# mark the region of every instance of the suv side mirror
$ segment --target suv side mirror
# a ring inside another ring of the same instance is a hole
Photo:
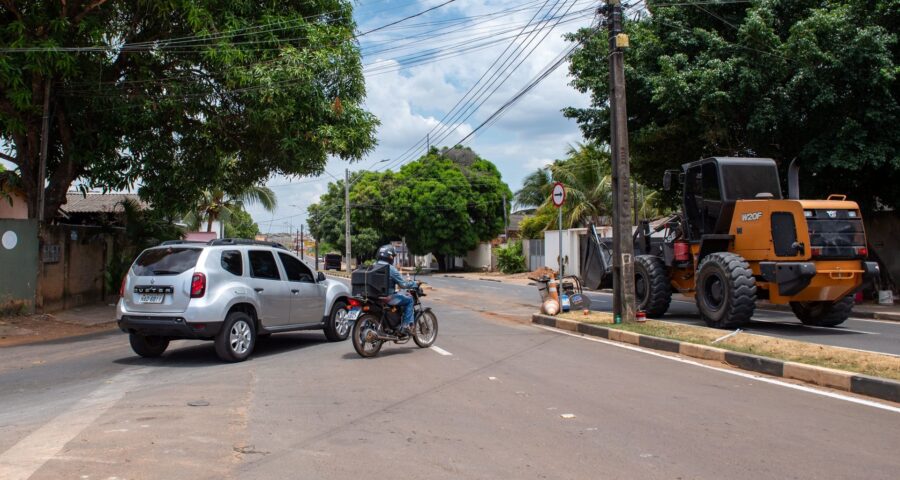
[[[677,170],[667,170],[664,172],[663,183],[663,191],[669,191],[673,190],[674,185],[673,184],[673,175],[681,173]],[[681,176],[679,176],[679,181],[681,181]]]
[[[324,282],[326,279],[326,277],[324,273],[320,271],[321,272],[317,272],[317,282]]]

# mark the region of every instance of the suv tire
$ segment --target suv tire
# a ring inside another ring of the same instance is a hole
[[[164,337],[156,336],[146,336],[135,333],[130,333],[129,338],[130,344],[134,352],[140,356],[146,358],[156,358],[162,355],[169,345],[169,339]]]
[[[347,311],[347,302],[342,300],[336,300],[330,314],[325,324],[324,333],[328,341],[334,342],[346,340],[350,333],[352,326],[346,319]]]
[[[255,346],[256,338],[257,334],[254,321],[249,315],[243,312],[232,312],[226,318],[222,326],[215,339],[215,347],[217,354],[223,361],[230,362],[239,362],[245,360],[252,352]]]

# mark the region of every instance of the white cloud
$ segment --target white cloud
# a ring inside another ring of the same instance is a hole
[[[394,160],[425,136],[484,73],[506,46],[505,42],[488,48],[399,71],[367,76],[366,108],[378,116],[382,123],[377,134],[379,145],[364,161],[351,165],[333,159],[326,170],[342,178],[345,168],[382,168],[389,164],[377,162],[386,158]],[[588,106],[589,99],[569,86],[568,65],[564,64],[520,101],[489,129],[479,133],[470,143],[474,150],[497,165],[506,181],[514,191],[519,188],[523,177],[535,169],[563,156],[569,144],[583,140],[575,122],[564,118],[559,110],[568,106]],[[559,26],[542,41],[530,56],[509,79],[469,120],[454,129],[440,145],[450,145],[461,139],[510,98],[569,45],[561,38],[563,34],[589,25],[591,20],[588,14],[577,22]],[[525,24],[534,13],[533,9],[480,20],[476,33],[466,29],[444,37],[425,38],[402,49],[364,58],[364,63],[396,59],[398,55],[413,53]],[[410,20],[410,24],[497,12],[507,8],[536,7],[544,3],[507,0],[459,0],[426,16]],[[332,178],[326,175],[317,182],[276,188],[280,205],[274,219],[299,213],[291,204],[302,206],[303,211],[321,195]],[[439,4],[436,0],[423,0],[405,9],[397,8],[397,2],[379,2],[377,10],[386,10],[378,15],[360,18],[360,14],[368,15],[374,7],[356,9],[361,31],[372,28]],[[379,32],[367,41],[401,38],[413,34],[415,29]],[[273,216],[251,208],[251,213],[261,226]],[[572,11],[591,7],[591,2],[580,0]],[[284,184],[285,179],[273,179],[269,184]],[[381,43],[380,48],[401,45]],[[295,226],[304,215],[293,218]],[[275,230],[285,228],[275,221]]]

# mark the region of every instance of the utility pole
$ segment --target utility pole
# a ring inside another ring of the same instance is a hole
[[[509,220],[507,214],[507,208],[506,197],[505,192],[502,196],[503,200],[503,210],[505,230],[505,243],[509,244]]]
[[[42,128],[39,165],[38,184],[39,201],[38,210],[38,218],[40,223],[43,224],[45,217],[45,189],[49,134],[49,108],[51,79],[47,78],[45,86],[44,93]]]
[[[345,243],[346,265],[346,271],[351,273],[351,244],[350,233],[351,229],[350,220],[350,209],[349,188],[350,184],[349,169],[345,169]]]
[[[301,258],[301,259],[305,259],[305,243],[304,230],[304,226],[305,225],[301,224],[300,229],[300,236],[299,251]]]
[[[623,30],[622,23],[624,14],[620,0],[607,0],[606,5],[600,9],[605,14],[609,35],[609,48],[611,139],[613,202],[613,262],[614,284],[614,315],[617,321],[635,321],[634,253],[631,219],[630,173],[623,49],[628,47],[628,38]]]

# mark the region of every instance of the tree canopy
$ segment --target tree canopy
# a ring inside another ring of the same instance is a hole
[[[350,194],[353,251],[361,257],[374,253],[377,246],[388,241],[405,238],[410,251],[415,254],[433,253],[439,257],[446,255],[464,255],[480,242],[496,238],[504,229],[504,209],[512,200],[512,194],[496,167],[467,148],[458,147],[439,151],[434,148],[421,158],[405,165],[397,172],[363,172],[352,175]],[[343,181],[329,184],[328,191],[309,211],[309,230],[321,241],[335,245],[343,245],[344,217],[343,199],[344,193]]]
[[[16,165],[29,205],[29,216],[38,217],[39,159],[45,91],[49,108],[46,216],[53,219],[73,180],[80,179],[90,188],[123,189],[138,186],[143,199],[182,211],[191,206],[204,188],[214,185],[231,194],[275,174],[304,175],[321,173],[329,154],[344,159],[357,159],[374,146],[375,117],[363,109],[364,83],[350,0],[215,1],[207,0],[120,0],[30,1],[10,0],[0,2],[0,156]]]
[[[634,173],[646,184],[659,187],[664,170],[699,158],[720,155],[772,157],[779,161],[783,172],[793,158],[801,164],[801,190],[805,198],[822,197],[831,193],[847,193],[865,207],[900,206],[900,190],[893,187],[900,179],[900,135],[895,127],[900,117],[898,102],[898,42],[896,25],[900,24],[900,0],[761,0],[694,5],[657,0],[647,0],[647,15],[625,23],[632,47],[625,52],[628,119]],[[565,114],[578,121],[587,139],[609,139],[607,34],[586,29],[569,36],[571,41],[581,41],[569,67],[576,89],[592,94],[590,108],[566,108]]]

